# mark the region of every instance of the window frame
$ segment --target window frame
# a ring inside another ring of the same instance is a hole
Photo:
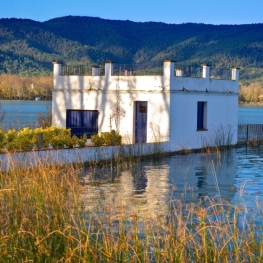
[[[197,104],[197,131],[207,131],[207,102],[205,101],[198,101]]]

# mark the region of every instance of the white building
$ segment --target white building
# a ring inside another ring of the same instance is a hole
[[[165,60],[163,66],[163,76],[138,76],[130,69],[126,69],[123,74],[114,75],[114,62],[105,62],[105,75],[99,76],[99,67],[93,67],[91,76],[69,75],[62,75],[62,64],[58,62],[53,62],[54,70],[54,86],[52,98],[52,121],[54,126],[71,128],[73,134],[81,135],[85,133],[89,136],[100,132],[109,131],[113,129],[118,130],[124,139],[123,143],[146,143],[159,141],[164,142],[169,142],[170,150],[192,149],[218,145],[235,144],[237,140],[238,110],[238,90],[239,68],[232,68],[229,72],[230,79],[217,79],[210,75],[210,66],[203,63],[201,77],[185,77],[183,69],[176,69],[174,60]]]

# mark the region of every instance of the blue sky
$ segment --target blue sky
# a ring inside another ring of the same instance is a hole
[[[177,24],[190,22],[210,24],[240,24],[263,23],[263,0],[196,0],[117,0],[27,0],[0,0],[0,18],[27,18],[38,21],[45,21],[50,19],[69,15],[80,16],[88,16],[99,17],[107,19],[124,20],[129,20],[139,22],[151,21]]]

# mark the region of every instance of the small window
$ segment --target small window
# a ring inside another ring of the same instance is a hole
[[[207,130],[207,102],[197,102],[197,130]]]

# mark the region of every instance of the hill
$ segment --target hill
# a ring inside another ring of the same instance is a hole
[[[38,22],[26,19],[0,19],[0,73],[14,74],[24,76],[50,75],[52,68],[51,61],[63,61],[68,64],[103,64],[105,60],[111,60],[121,64],[152,62],[160,61],[164,59],[174,59],[184,65],[199,65],[203,63],[208,63],[217,68],[228,68],[234,66],[242,67],[241,78],[244,83],[254,81],[263,82],[263,24],[235,25],[213,25],[189,23],[183,24],[168,24],[156,22],[140,22],[109,20],[93,17],[80,17],[68,16],[54,19],[44,22]]]

